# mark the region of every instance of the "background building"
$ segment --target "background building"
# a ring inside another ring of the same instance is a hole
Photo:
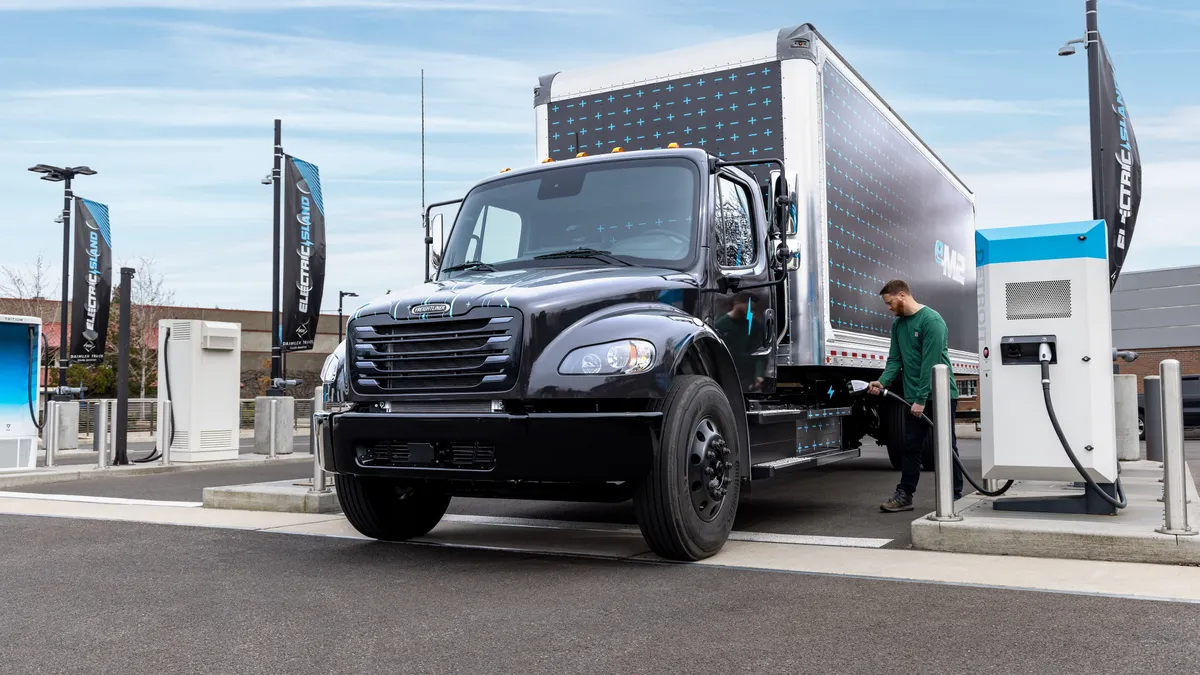
[[[1120,363],[1121,373],[1138,374],[1139,392],[1145,375],[1157,375],[1160,362],[1166,359],[1179,359],[1184,374],[1200,374],[1200,266],[1121,273],[1111,298],[1114,348],[1138,351],[1141,357],[1133,363]]]
[[[133,305],[132,338],[131,397],[139,397],[137,353],[140,343],[148,346],[147,396],[156,391],[155,354],[158,342],[157,325],[159,319],[197,319],[240,324],[242,333],[242,398],[250,398],[264,392],[269,382],[271,347],[271,313],[267,311],[234,310],[211,308],[141,305]],[[286,375],[290,379],[304,380],[302,386],[288,390],[290,394],[304,398],[310,397],[319,380],[319,371],[326,358],[337,345],[338,318],[336,314],[321,314],[313,350],[285,354]],[[53,300],[0,298],[0,314],[37,316],[43,319],[49,350],[57,351],[59,342],[59,302]],[[114,298],[106,350],[115,355],[117,341],[117,303]],[[57,372],[52,365],[49,374],[51,387],[57,384]],[[73,368],[96,368],[92,366],[74,366]]]

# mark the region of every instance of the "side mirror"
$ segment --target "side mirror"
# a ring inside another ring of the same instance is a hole
[[[430,221],[430,231],[433,232],[435,228],[438,232],[438,236],[436,240],[431,236],[427,238],[427,244],[431,245],[430,257],[430,261],[431,266],[434,271],[438,270],[440,267],[445,245],[444,232],[444,221],[443,214],[439,213],[434,215]]]
[[[778,230],[786,236],[795,236],[797,229],[795,220],[792,216],[793,212],[793,203],[788,183],[782,172],[773,171],[771,175],[773,220]]]

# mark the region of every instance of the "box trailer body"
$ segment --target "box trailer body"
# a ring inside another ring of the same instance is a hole
[[[593,68],[544,76],[535,91],[537,159],[561,160],[588,153],[664,148],[670,145],[701,148],[722,159],[782,158],[793,193],[798,229],[788,246],[796,255],[786,298],[788,328],[779,356],[779,366],[833,366],[881,369],[887,357],[892,318],[877,293],[890,278],[908,281],[920,301],[938,310],[948,325],[953,371],[960,375],[978,375],[978,331],[974,244],[975,206],[972,192],[811,25],[805,24],[772,32],[632,59]],[[766,190],[771,166],[748,167]]]

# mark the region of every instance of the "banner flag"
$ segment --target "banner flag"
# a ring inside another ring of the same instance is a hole
[[[318,167],[285,154],[283,229],[283,270],[281,316],[281,341],[283,352],[313,349],[321,307],[326,257],[325,220]]]
[[[70,346],[69,357],[71,362],[83,364],[100,363],[104,358],[111,300],[112,278],[112,255],[109,210],[106,205],[76,197],[74,221],[74,256],[71,313]]]

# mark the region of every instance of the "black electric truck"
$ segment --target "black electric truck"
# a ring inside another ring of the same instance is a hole
[[[877,292],[888,279],[903,278],[948,320],[955,373],[976,373],[977,326],[973,194],[808,23],[766,34],[675,51],[588,70],[543,77],[535,90],[538,163],[483,179],[462,198],[444,238],[431,236],[426,212],[426,282],[368,302],[348,319],[345,340],[323,369],[326,408],[313,419],[320,463],[333,474],[344,514],[359,532],[385,541],[422,537],[440,521],[452,496],[632,502],[642,534],[653,551],[670,560],[697,560],[720,551],[732,527],[740,498],[758,481],[857,456],[867,436],[897,452],[901,418],[871,397],[851,397],[849,381],[876,378],[887,360],[891,319]]]

